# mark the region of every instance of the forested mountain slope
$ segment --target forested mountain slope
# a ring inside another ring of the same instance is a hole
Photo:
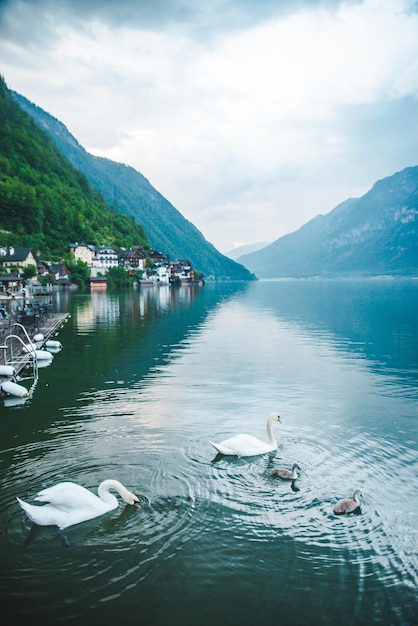
[[[68,244],[77,241],[99,245],[103,243],[116,246],[149,245],[144,229],[132,219],[124,215],[118,215],[107,206],[103,198],[82,173],[73,167],[51,140],[15,102],[4,80],[0,78],[0,243],[29,247],[40,253],[44,259],[61,259],[68,250]]]

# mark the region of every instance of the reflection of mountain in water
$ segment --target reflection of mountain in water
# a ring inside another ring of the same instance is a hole
[[[87,390],[110,387],[122,383],[128,387],[168,361],[172,350],[182,343],[219,303],[247,289],[248,283],[222,283],[217,285],[191,286],[177,288],[152,288],[135,291],[122,291],[114,294],[106,292],[89,295],[78,295],[69,297],[66,303],[61,304],[71,311],[71,321],[61,332],[59,338],[64,348],[55,362],[49,377],[64,377],[63,381],[55,381],[51,384],[60,389],[59,394],[53,397],[60,403],[73,404],[79,394]]]
[[[289,281],[262,282],[251,287],[251,293],[257,288],[257,297],[262,297],[263,305],[274,310],[280,318],[300,324],[311,332],[323,335],[330,334],[335,339],[338,347],[360,354],[386,368],[409,372],[418,370],[418,281],[408,280],[310,281]]]

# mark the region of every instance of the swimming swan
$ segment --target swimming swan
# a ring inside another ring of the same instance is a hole
[[[335,505],[333,510],[335,514],[341,514],[352,513],[360,507],[360,502],[359,497],[362,497],[362,493],[359,489],[355,489],[352,499],[344,499],[340,501]]]
[[[35,496],[35,500],[48,503],[43,506],[36,506],[26,503],[17,497],[18,502],[31,521],[41,526],[57,525],[61,531],[70,526],[99,516],[118,507],[118,499],[108,491],[111,489],[116,490],[124,501],[139,508],[140,506],[137,496],[130,492],[117,480],[109,479],[102,482],[98,488],[98,496],[81,486],[71,482],[63,482],[43,490]]]
[[[290,470],[283,468],[274,468],[271,473],[273,476],[277,476],[280,478],[288,480],[296,480],[298,477],[298,470],[301,471],[301,470],[300,466],[296,463],[294,463],[291,470]]]
[[[277,421],[281,423],[281,419],[278,413],[272,413],[269,417],[267,423],[267,432],[268,442],[262,441],[250,435],[244,434],[238,434],[218,444],[210,441],[211,445],[216,449],[218,453],[225,455],[231,455],[241,457],[255,456],[273,451],[277,448],[277,443],[272,430],[273,421]]]

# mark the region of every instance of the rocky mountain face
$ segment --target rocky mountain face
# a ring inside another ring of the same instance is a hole
[[[242,280],[246,281],[255,279],[248,269],[217,251],[215,247],[205,239],[201,232],[189,221],[166,199],[159,193],[143,175],[131,167],[89,154],[70,133],[62,123],[17,93],[12,91],[14,99],[50,137],[64,156],[68,159],[73,166],[84,174],[90,182],[100,193],[113,210],[129,216],[143,227],[152,246],[173,259],[187,259],[198,270],[204,273],[207,279],[224,280]]]
[[[319,215],[295,232],[282,237],[262,250],[238,257],[238,261],[246,266],[260,278],[368,276],[387,275],[418,275],[418,165],[404,170],[377,182],[368,193],[357,199],[349,199],[340,204],[327,215]]]

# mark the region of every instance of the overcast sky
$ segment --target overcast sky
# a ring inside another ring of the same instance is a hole
[[[295,230],[319,213],[327,213],[345,199],[362,195],[378,180],[418,162],[418,1],[412,0],[88,0],[0,0],[0,71],[9,86],[60,120],[89,152],[134,166],[223,253],[241,244],[272,241]]]

